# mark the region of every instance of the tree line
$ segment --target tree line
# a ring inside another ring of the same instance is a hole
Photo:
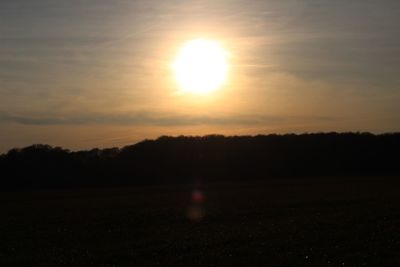
[[[207,181],[223,181],[284,178],[325,177],[376,176],[394,176],[400,174],[400,133],[392,133],[376,135],[369,133],[313,133],[311,134],[277,134],[250,136],[226,136],[218,135],[196,136],[181,136],[177,137],[163,136],[155,140],[147,140],[120,148],[95,149],[84,151],[74,151],[42,144],[37,144],[22,148],[15,148],[0,156],[0,166],[1,172],[0,185],[2,190],[54,188],[98,186],[113,186],[160,183],[185,183],[200,179]]]

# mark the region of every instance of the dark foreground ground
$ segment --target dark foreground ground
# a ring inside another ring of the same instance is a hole
[[[365,179],[285,180],[281,181],[214,184],[205,184],[201,187],[205,197],[203,206],[204,218],[197,222],[188,218],[192,205],[192,192],[195,186],[182,185],[176,186],[146,186],[126,188],[96,189],[26,193],[0,193],[0,266],[227,266],[400,266],[400,179],[369,178]]]

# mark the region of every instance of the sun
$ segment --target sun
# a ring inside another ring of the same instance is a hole
[[[227,58],[228,54],[226,50],[222,47],[220,43],[216,41],[201,39],[195,39],[184,44],[172,66],[177,81],[183,91],[198,94],[207,94],[221,87],[225,82],[227,78],[228,68]]]

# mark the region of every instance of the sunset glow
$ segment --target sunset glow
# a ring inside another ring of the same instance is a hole
[[[336,131],[341,132],[355,131],[379,133],[400,131],[400,33],[400,0],[368,1],[317,1],[306,0],[292,1],[180,1],[108,0],[84,1],[18,0],[0,2],[0,155],[13,148],[43,143],[77,150],[98,147],[121,147],[147,139],[165,135],[204,135],[208,134],[247,135]]]

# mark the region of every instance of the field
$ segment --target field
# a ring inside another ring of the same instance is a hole
[[[192,191],[197,188],[193,185],[168,185],[30,192],[0,193],[0,266],[247,266],[400,266],[400,179],[386,178],[344,179],[289,179],[258,182],[216,183],[203,183],[199,190],[205,194],[202,204],[193,203]],[[205,212],[202,218],[192,219],[188,217],[195,205],[196,210]]]

